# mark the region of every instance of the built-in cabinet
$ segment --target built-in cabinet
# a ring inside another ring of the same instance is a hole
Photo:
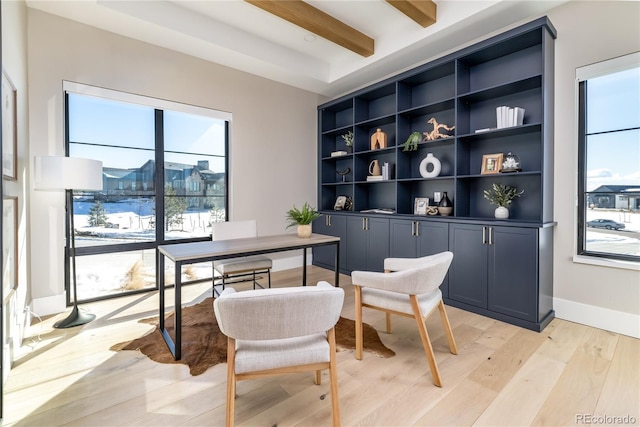
[[[318,207],[324,214],[346,217],[346,230],[342,247],[346,249],[345,270],[382,270],[382,256],[420,256],[444,250],[454,251],[454,262],[449,274],[445,298],[453,304],[535,329],[541,329],[553,316],[550,300],[551,275],[541,271],[541,259],[547,260],[550,246],[545,246],[551,238],[553,223],[553,72],[555,29],[545,17],[534,21],[320,106],[318,110]],[[495,183],[513,186],[525,193],[511,205],[509,220],[495,220],[494,209],[482,195]],[[434,194],[444,192],[453,201],[452,216],[414,216],[415,198],[429,198],[429,205],[435,205]],[[513,153],[520,158],[520,172],[482,174],[483,155]],[[434,140],[420,141],[415,150],[405,150],[404,143],[412,132],[428,133],[435,129],[430,119],[455,129],[439,129],[445,136]],[[497,110],[499,106],[519,107],[525,110],[522,124],[498,128]],[[438,176],[425,178],[420,172],[420,163],[430,152],[441,162]],[[382,180],[369,179],[371,162],[390,165],[390,173]],[[353,212],[333,211],[338,195],[352,198]],[[379,129],[386,134],[386,147],[371,146],[371,136]],[[353,147],[347,147],[343,138],[350,131],[354,137]],[[373,209],[390,209],[394,214],[362,213]],[[549,261],[544,267],[553,270]]]

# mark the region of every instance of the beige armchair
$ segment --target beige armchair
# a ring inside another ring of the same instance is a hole
[[[339,319],[344,299],[344,291],[325,282],[319,282],[317,286],[263,289],[238,292],[228,287],[214,302],[214,312],[221,331],[228,337],[226,418],[228,427],[234,425],[236,381],[304,371],[315,371],[315,383],[320,384],[321,370],[329,369],[332,416],[333,426],[340,426],[335,338],[335,325]]]
[[[250,277],[253,283],[253,288],[262,287],[257,281],[257,274],[262,273],[266,273],[268,277],[268,287],[271,288],[271,280],[270,273],[272,266],[272,260],[266,256],[258,255],[250,256],[217,261],[214,261],[213,266],[214,270],[220,274],[221,278],[222,290],[224,290],[228,279],[246,279]],[[257,227],[255,220],[237,221],[212,223],[212,241],[243,238],[257,237]],[[214,279],[214,297],[217,292],[215,286],[215,276]]]
[[[442,299],[442,293],[439,288],[445,277],[454,256],[450,251],[419,258],[387,258],[384,263],[385,273],[358,271],[353,271],[351,275],[355,293],[356,341],[356,358],[361,361],[363,345],[362,308],[367,307],[386,312],[386,331],[391,334],[391,314],[415,318],[435,385],[440,387],[442,383],[432,347],[424,321],[437,307],[440,313],[452,354],[457,354],[457,349],[451,328]]]

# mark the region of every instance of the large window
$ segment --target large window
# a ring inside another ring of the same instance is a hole
[[[65,82],[66,116],[66,142],[69,156],[94,159],[103,161],[103,190],[98,192],[74,192],[73,210],[75,226],[78,299],[84,301],[156,288],[156,246],[170,242],[206,240],[210,238],[211,223],[227,220],[228,144],[229,114],[222,112]],[[190,266],[184,273],[186,281],[212,277],[211,265]]]
[[[578,254],[605,258],[640,261],[640,54],[638,53],[581,68],[577,71],[578,89],[578,137],[579,141],[578,220]]]

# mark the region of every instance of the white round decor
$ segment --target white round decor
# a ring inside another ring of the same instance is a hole
[[[423,178],[429,178],[436,177],[440,174],[441,170],[441,164],[440,160],[435,157],[432,153],[428,153],[426,157],[422,160],[419,166],[419,170],[420,174]],[[429,173],[428,166],[429,164],[431,164],[433,169]]]

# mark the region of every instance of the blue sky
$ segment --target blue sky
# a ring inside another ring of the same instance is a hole
[[[154,157],[154,134],[155,124],[153,108],[87,96],[70,94],[69,99],[70,131],[69,136],[71,142],[85,142],[109,145],[109,147],[81,146],[73,145],[71,155],[77,157],[84,157],[102,160],[105,167],[130,168],[138,167]],[[197,160],[209,160],[211,169],[217,172],[224,172],[224,160],[218,156],[224,156],[224,144],[225,126],[223,120],[172,111],[165,111],[164,123],[165,151],[185,152],[196,154],[166,153],[165,158],[169,161],[191,164],[196,164]],[[122,149],[113,147],[133,147],[138,149]]]
[[[592,190],[603,184],[630,185],[640,185],[640,128],[640,93],[640,68],[636,68],[596,78],[589,79],[587,83],[588,104],[587,113],[587,133],[593,133],[624,129],[633,129],[622,132],[608,133],[589,136],[588,143],[587,190]]]

